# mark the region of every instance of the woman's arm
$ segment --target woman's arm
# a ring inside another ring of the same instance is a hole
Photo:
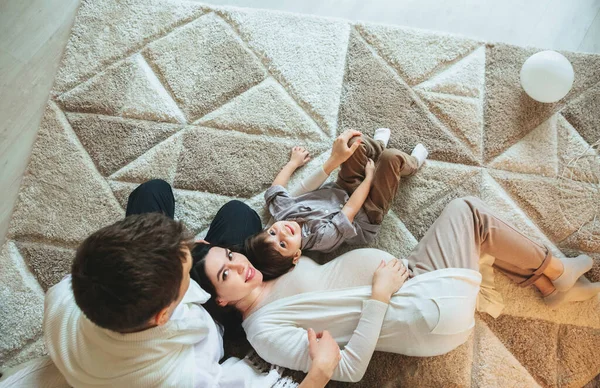
[[[340,348],[328,331],[317,334],[311,329],[307,330],[309,345],[309,353],[312,363],[307,375],[299,386],[299,388],[322,388],[328,383],[341,358]]]
[[[332,375],[331,379],[341,381],[356,382],[361,380],[365,373],[377,343],[391,296],[399,289],[408,276],[406,269],[396,258],[387,263],[382,262],[374,274],[371,299],[363,301],[361,316],[357,326],[347,344],[341,352],[341,360]],[[267,361],[287,368],[309,372],[311,364],[306,330],[298,327],[277,325],[262,330],[258,335],[248,338],[251,344],[260,356]]]

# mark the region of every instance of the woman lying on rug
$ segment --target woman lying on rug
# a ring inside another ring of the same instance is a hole
[[[482,276],[479,271],[479,257],[486,254],[495,257],[494,267],[522,286],[534,285],[540,290],[545,301],[552,306],[592,298],[600,292],[600,283],[591,283],[581,275],[591,268],[592,260],[587,256],[565,259],[557,259],[544,247],[535,243],[498,218],[478,199],[471,197],[452,201],[427,232],[407,261],[414,276],[405,282],[407,275],[405,264],[383,251],[375,249],[358,249],[347,253],[322,266],[305,257],[301,257],[295,269],[275,280],[263,281],[261,272],[253,267],[244,255],[216,246],[206,246],[205,256],[195,263],[195,271],[202,287],[213,296],[205,306],[210,313],[219,308],[233,308],[241,314],[248,340],[260,356],[269,362],[295,370],[307,371],[310,367],[306,331],[310,327],[318,331],[327,328],[343,348],[341,360],[331,379],[343,381],[358,381],[363,377],[374,350],[424,357],[445,354],[467,341],[475,323],[474,317]],[[224,319],[220,313],[216,318]]]
[[[310,368],[306,331],[310,327],[318,331],[327,328],[339,344],[344,346],[342,358],[333,376],[333,380],[358,381],[363,377],[374,350],[384,351],[414,356],[434,356],[449,352],[466,341],[475,323],[474,314],[476,308],[497,315],[494,303],[476,303],[483,279],[478,267],[480,257],[487,255],[495,257],[494,266],[521,286],[535,285],[550,306],[592,298],[600,292],[600,283],[591,283],[582,275],[592,267],[592,259],[584,255],[569,259],[557,259],[544,247],[532,241],[498,218],[476,197],[453,200],[428,231],[407,260],[399,261],[384,251],[373,249],[360,249],[349,252],[322,266],[305,257],[300,257],[294,270],[273,280],[264,281],[262,273],[253,266],[245,256],[222,247],[207,245],[194,251],[194,265],[192,276],[213,296],[205,306],[217,320],[241,318],[249,341],[259,355],[269,362],[292,369],[306,371]],[[490,297],[482,292],[482,299]],[[227,310],[234,314],[223,314]]]

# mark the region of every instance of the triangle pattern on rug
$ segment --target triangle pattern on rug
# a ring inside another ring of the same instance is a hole
[[[456,36],[411,28],[359,23],[356,27],[364,37],[367,42],[375,47],[381,56],[396,69],[402,78],[411,86],[418,84],[430,77],[434,72],[467,55],[483,44],[481,42]]]
[[[0,326],[3,334],[0,338],[0,361],[3,366],[14,365],[45,354],[45,347],[36,350],[34,354],[26,355],[28,345],[41,338],[43,325],[44,311],[44,291],[37,282],[34,276],[30,271],[13,241],[7,240],[0,248],[0,291],[2,298],[2,322]]]
[[[57,95],[64,92],[91,77],[116,61],[139,49],[150,41],[168,33],[178,26],[197,18],[206,11],[206,7],[193,1],[179,0],[164,1],[160,0],[129,0],[125,2],[117,1],[103,1],[100,6],[95,2],[84,2],[79,9],[71,34],[72,38],[67,44],[61,66],[58,72],[52,94]]]
[[[182,145],[183,130],[161,142],[133,161],[111,175],[109,179],[128,182],[141,183],[153,179],[163,179],[172,185],[174,181]]]
[[[90,158],[71,129],[64,115],[54,103],[50,102],[46,109],[37,138],[32,151],[30,161],[23,178],[9,233],[16,238],[22,236],[49,241],[58,241],[73,245],[84,240],[90,233],[119,219],[123,214],[104,178],[99,174]]]
[[[204,192],[174,189],[174,195],[176,204],[175,209],[175,219],[181,220],[192,233],[196,235],[209,226],[219,209],[226,203],[236,198],[209,193]]]
[[[430,92],[441,93],[481,99],[484,95],[485,71],[485,46],[481,46],[465,57],[445,70],[422,83],[415,86],[414,89]]]
[[[575,232],[564,240],[559,243],[560,248],[564,248],[575,249],[579,251],[592,252],[600,252],[600,214],[596,214],[592,220],[582,226]]]
[[[589,99],[576,102],[579,107],[573,107],[573,115],[583,118],[581,134],[593,133],[598,131],[590,126],[585,117],[590,110],[587,106],[595,106],[592,89],[600,80],[600,56],[591,54],[564,52],[565,57],[571,62],[576,76],[571,91],[559,102],[548,104],[538,102],[532,99],[525,93],[520,84],[519,72],[524,62],[538,50],[534,48],[526,48],[498,43],[488,46],[486,56],[486,68],[485,127],[484,156],[486,162],[493,159],[530,132],[574,100],[578,101],[578,96],[583,92]],[[566,117],[571,113],[567,107],[563,112]],[[584,112],[580,111],[584,107]]]
[[[231,100],[221,107],[198,120],[196,124],[222,129],[232,129],[251,134],[262,134],[275,136],[298,137],[313,140],[325,140],[327,137],[311,118],[297,104],[287,93],[283,87],[272,78],[268,78],[263,82]]]
[[[477,382],[477,386],[494,387],[541,387],[529,373],[493,333],[481,319],[476,319],[475,334],[475,352],[472,374],[472,379]]]
[[[558,115],[555,114],[546,121],[526,135],[518,142],[505,151],[488,165],[493,168],[521,173],[534,174],[550,177],[555,177],[558,172],[558,161],[556,152],[557,148],[557,127]]]
[[[315,120],[323,130],[331,136],[335,134],[339,101],[343,75],[350,24],[345,21],[285,13],[271,12],[267,14],[262,10],[223,9],[218,11],[224,18],[233,24],[241,36],[263,61],[271,73]]]
[[[91,113],[140,119],[176,123],[185,123],[185,117],[144,59],[140,54],[135,54],[94,77],[57,98],[58,102],[64,110],[85,113]]]
[[[597,212],[597,205],[600,201],[600,195],[594,187],[565,179],[558,180],[537,176],[519,174],[497,170],[488,170],[490,174],[501,186],[547,235],[553,241],[561,241],[592,219]]]
[[[543,386],[554,386],[557,376],[556,366],[557,362],[557,348],[559,325],[552,322],[502,315],[495,319],[486,314],[479,314],[480,318],[485,322],[490,330],[529,373]]]
[[[463,184],[470,178],[478,173],[478,169],[455,164],[428,160],[415,175],[403,178],[401,182],[392,207],[400,219],[406,221],[444,196],[449,192]]]
[[[28,266],[45,292],[50,288],[61,281],[67,275],[71,273],[71,267],[75,253],[75,249],[61,247],[47,244],[15,241],[16,245]]]
[[[423,99],[430,109],[442,123],[446,125],[463,143],[468,145],[473,154],[481,157],[482,151],[483,111],[481,101],[477,98],[473,98],[437,93],[428,92],[417,90],[417,94]]]
[[[351,34],[339,115],[338,134],[347,129],[357,129],[368,133],[380,127],[386,127],[392,130],[389,146],[409,153],[417,143],[423,143],[429,151],[429,158],[456,163],[478,165],[477,159],[472,152],[450,133],[429,110],[410,87],[387,65],[377,56],[354,29]]]
[[[560,177],[595,184],[600,183],[600,145],[595,148],[588,144],[582,136],[578,132],[563,116],[559,114],[557,126],[558,134],[558,151],[559,171]]]
[[[522,233],[534,241],[541,243],[549,249],[555,257],[564,257],[563,253],[546,236],[531,220],[500,185],[491,177],[487,170],[482,170],[482,179],[481,198],[499,218],[513,225]]]
[[[596,329],[566,325],[562,325],[559,330],[558,343],[558,381],[568,383],[569,386],[576,387],[582,387],[600,373],[600,357],[598,357],[598,349],[600,349],[600,330]]]
[[[262,135],[250,135],[242,132],[222,130],[196,126],[189,126],[183,135],[183,146],[174,182],[176,188],[209,192],[234,197],[248,198],[263,191],[270,186],[271,182],[280,170],[289,160],[290,150],[295,146],[304,146],[311,154],[318,155],[331,147],[330,142],[317,142],[295,139],[269,137]]]
[[[65,113],[72,127],[99,170],[103,175],[108,176],[132,161],[152,147],[180,130],[184,126],[175,124],[159,123],[155,122],[89,114],[71,113]]]

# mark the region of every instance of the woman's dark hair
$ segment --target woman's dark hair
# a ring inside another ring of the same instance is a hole
[[[191,278],[197,282],[202,288],[212,296],[203,306],[212,317],[216,321],[222,325],[224,329],[224,338],[227,340],[237,340],[245,338],[245,333],[241,325],[243,320],[242,313],[233,306],[220,306],[216,303],[217,295],[216,290],[212,282],[207,276],[205,267],[206,263],[206,257],[211,248],[217,247],[229,249],[218,245],[206,244],[197,244],[192,251],[193,265],[190,274]],[[239,252],[238,247],[231,247],[230,249]]]
[[[147,328],[151,318],[178,298],[183,277],[183,265],[187,257],[187,248],[192,248],[194,241],[182,223],[171,219],[161,213],[148,213],[139,215],[131,215],[90,235],[79,247],[72,265],[72,289],[76,303],[87,318],[100,327],[118,332],[129,332]]]
[[[256,234],[247,238],[244,244],[244,250],[248,259],[263,275],[263,280],[265,281],[274,279],[285,274],[294,267],[293,260],[294,256],[286,257],[279,253],[274,245],[265,241],[269,237],[268,230],[264,230]]]

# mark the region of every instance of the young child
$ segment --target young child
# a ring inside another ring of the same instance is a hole
[[[365,244],[373,241],[397,191],[401,177],[413,175],[423,163],[428,153],[423,145],[418,144],[410,155],[396,149],[386,149],[390,134],[390,129],[381,128],[376,131],[373,140],[357,131],[346,131],[335,140],[330,157],[320,169],[302,183],[298,191],[291,193],[285,188],[293,172],[310,160],[309,152],[302,147],[293,147],[290,159],[277,176],[265,194],[266,204],[275,222],[264,230],[246,240],[244,250],[250,260],[263,274],[265,280],[273,279],[287,272],[295,265],[303,250],[331,252],[345,242],[349,244]],[[341,166],[336,184],[323,184],[333,170]]]

